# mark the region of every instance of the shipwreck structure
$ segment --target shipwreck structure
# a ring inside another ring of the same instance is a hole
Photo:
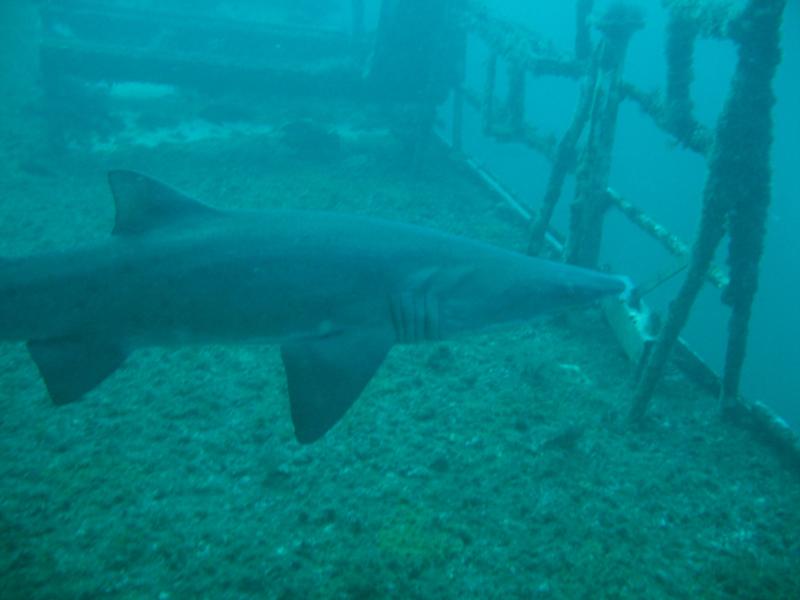
[[[384,0],[372,22],[365,0],[340,3],[349,16],[344,25],[238,20],[199,15],[193,17],[140,8],[136,3],[81,2],[50,2],[42,7],[41,69],[55,140],[64,140],[64,122],[75,123],[77,113],[65,107],[81,102],[80,124],[101,132],[114,126],[104,113],[103,92],[85,82],[142,81],[205,93],[232,92],[249,108],[268,95],[341,99],[374,107],[406,145],[410,164],[418,164],[432,145],[448,144],[452,156],[521,215],[529,251],[589,267],[598,265],[605,213],[614,209],[673,253],[684,281],[660,327],[655,328],[642,302],[607,306],[607,315],[631,360],[638,366],[628,415],[633,424],[643,419],[664,367],[671,357],[718,394],[722,413],[765,431],[788,452],[800,457],[798,439],[766,407],[741,398],[739,386],[770,201],[773,77],[780,60],[780,27],[786,0],[661,0],[669,15],[666,34],[667,78],[659,92],[644,91],[624,78],[627,44],[646,21],[634,3],[616,2],[599,11],[592,0],[575,0],[575,47],[562,49],[528,28],[496,18],[484,3],[471,0]],[[612,189],[610,176],[620,104],[633,102],[662,130],[682,146],[706,159],[708,171],[704,192],[697,205],[701,223],[693,241],[683,241]],[[465,106],[480,112],[484,135],[502,142],[522,144],[551,161],[551,173],[537,203],[520,200],[462,149]],[[703,38],[727,39],[734,43],[739,56],[722,113],[713,127],[697,120],[691,90],[696,40]],[[703,284],[716,286],[731,309],[725,369],[718,378],[679,337]],[[573,80],[580,91],[569,124],[558,139],[541,135],[533,123],[537,115],[525,115],[527,87],[544,75]],[[469,68],[467,47],[476,38],[489,48],[481,90],[467,86],[464,74]],[[576,177],[568,231],[554,231],[551,220],[568,176]],[[437,136],[436,114],[447,97],[452,97],[450,136]],[[317,136],[336,144],[306,122],[283,129],[285,135]],[[727,269],[713,264],[714,253],[726,234],[729,240]],[[242,117],[241,105],[217,107],[218,119]],[[498,85],[500,70],[507,70],[507,86]]]
[[[493,18],[482,5],[470,4],[465,8],[467,30],[492,48],[483,91],[458,90],[455,103],[466,101],[482,112],[485,133],[498,139],[521,142],[552,161],[551,174],[539,204],[525,212],[530,222],[529,253],[543,253],[555,204],[560,200],[565,177],[572,172],[577,177],[568,233],[555,252],[567,262],[597,267],[605,211],[616,209],[688,266],[684,281],[662,325],[654,335],[638,314],[628,314],[638,341],[623,343],[639,367],[629,415],[633,423],[642,419],[667,361],[674,351],[683,365],[708,383],[719,396],[723,414],[747,418],[752,426],[766,427],[796,452],[797,442],[776,417],[760,404],[746,401],[738,394],[750,314],[757,283],[770,195],[770,150],[772,138],[773,77],[780,60],[779,34],[785,1],[715,2],[667,0],[663,3],[669,14],[666,36],[667,81],[660,92],[645,92],[624,79],[624,61],[629,40],[643,24],[643,16],[634,6],[618,2],[592,18],[593,1],[577,0],[575,50],[564,53],[536,34]],[[619,103],[625,101],[634,102],[660,128],[682,146],[705,157],[708,167],[699,228],[692,244],[685,243],[608,186]],[[705,127],[694,117],[691,93],[695,42],[700,37],[726,39],[737,45],[738,61],[717,126]],[[700,289],[706,281],[722,290],[722,301],[732,307],[724,372],[719,379],[678,338]],[[556,143],[537,134],[537,129],[527,124],[523,113],[526,73],[534,78],[553,75],[575,80],[581,89],[570,125]],[[510,72],[505,101],[497,101],[496,74],[500,61]],[[711,262],[725,234],[729,239],[727,272]],[[453,147],[460,147],[460,106],[454,110]],[[612,307],[609,316],[624,339],[624,318]]]

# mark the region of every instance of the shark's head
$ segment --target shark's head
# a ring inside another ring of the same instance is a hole
[[[607,296],[624,296],[632,286],[627,278],[554,262],[526,257],[521,257],[516,261],[477,267],[458,281],[442,303],[442,327],[445,335],[500,325],[529,321],[542,314],[588,304]]]
[[[604,273],[582,268],[559,264],[556,276],[538,283],[537,301],[542,303],[542,312],[558,309],[589,304],[607,296],[618,296],[623,297],[628,294],[632,286],[630,282],[626,277]]]

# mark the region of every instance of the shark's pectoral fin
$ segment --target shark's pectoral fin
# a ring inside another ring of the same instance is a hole
[[[286,371],[293,423],[297,440],[301,443],[311,443],[323,436],[344,414],[358,397],[385,358],[393,342],[393,338],[388,333],[372,332],[345,332],[317,339],[286,343],[281,348],[282,358]]]
[[[86,339],[78,337],[44,340],[32,340],[27,343],[28,350],[38,368],[50,395],[54,403],[60,405],[76,401],[99,384],[122,364],[127,354],[120,344],[104,340]]]

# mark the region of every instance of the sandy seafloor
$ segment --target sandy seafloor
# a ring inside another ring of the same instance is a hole
[[[800,477],[756,438],[718,419],[715,401],[673,372],[662,385],[648,424],[634,431],[623,421],[630,398],[631,369],[596,308],[513,330],[443,343],[394,349],[358,403],[321,442],[303,448],[294,441],[277,347],[187,347],[136,351],[124,367],[81,403],[54,408],[22,344],[0,344],[0,599],[192,598],[800,598]],[[520,249],[525,235],[508,211],[447,162],[433,164],[413,178],[393,154],[349,152],[333,161],[303,161],[269,142],[245,136],[187,144],[3,161],[0,183],[0,255],[16,255],[101,240],[111,228],[113,211],[103,172],[109,167],[137,168],[220,206],[323,208],[366,213],[422,223]]]

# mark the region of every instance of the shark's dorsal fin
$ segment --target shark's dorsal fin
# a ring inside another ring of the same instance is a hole
[[[173,224],[182,220],[200,216],[211,216],[220,215],[221,211],[209,207],[152,178],[136,172],[124,170],[113,170],[108,173],[108,181],[116,204],[116,217],[113,235],[132,235],[144,233],[153,229]]]

